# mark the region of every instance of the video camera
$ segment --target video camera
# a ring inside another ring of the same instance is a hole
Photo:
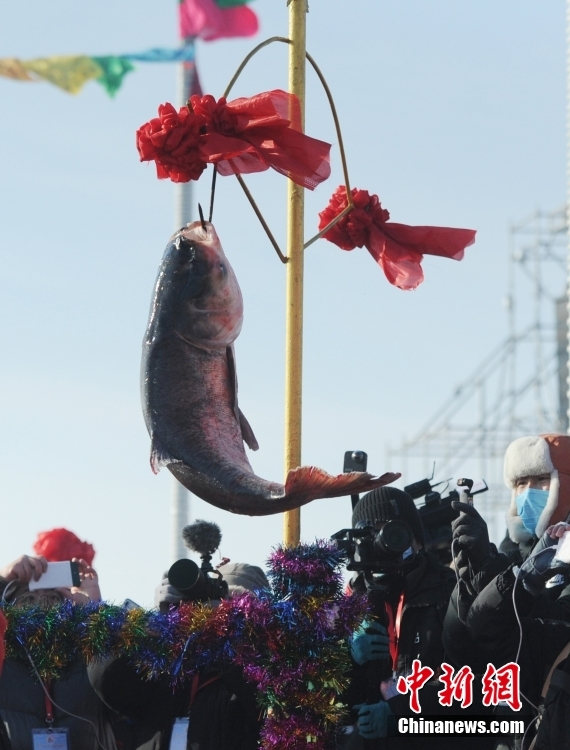
[[[451,561],[451,523],[458,515],[451,505],[454,500],[472,502],[473,496],[489,490],[485,480],[475,483],[472,479],[461,478],[456,481],[457,487],[466,487],[466,493],[460,493],[457,489],[453,489],[444,497],[443,493],[448,488],[450,480],[448,479],[432,483],[433,471],[432,476],[418,481],[404,487],[404,491],[414,499],[424,498],[424,503],[417,506],[425,533],[425,548],[435,553],[442,562],[446,564]],[[435,488],[444,484],[443,492],[439,492]]]
[[[186,558],[180,559],[173,563],[167,573],[169,583],[181,593],[185,601],[204,602],[226,598],[228,594],[228,585],[219,571],[214,569],[211,563],[212,555],[219,546],[221,539],[221,533],[219,528],[216,524],[197,520],[194,524],[184,527],[182,534],[186,546],[200,554],[202,562],[200,567],[193,560]]]
[[[458,514],[451,505],[454,500],[466,500],[470,503],[474,495],[487,491],[488,487],[484,479],[477,483],[470,479],[465,478],[457,479],[456,486],[467,490],[462,493],[453,488],[447,495],[443,495],[449,486],[450,479],[432,482],[435,469],[435,463],[432,476],[405,486],[403,490],[415,500],[424,497],[423,505],[416,504],[424,530],[424,548],[436,554],[443,563],[448,564],[451,560],[451,523]],[[386,531],[389,541],[387,545],[381,540],[376,538],[379,534],[372,528],[367,529],[343,529],[331,536],[346,553],[350,560],[347,569],[374,572],[384,572],[394,568],[394,560],[401,559],[409,544],[398,552],[399,547],[405,543],[402,531],[397,529]],[[360,450],[344,452],[343,472],[365,471],[367,467],[367,453]],[[359,495],[351,495],[353,511],[359,499]],[[443,485],[442,491],[435,489]]]
[[[412,547],[412,531],[405,522],[398,519],[394,519],[386,522],[380,531],[371,526],[341,529],[330,537],[336,541],[339,548],[343,550],[349,559],[347,570],[363,571],[373,573],[383,573],[392,571],[401,566],[404,561],[413,554]]]
[[[349,560],[346,569],[362,572],[367,589],[377,586],[372,583],[373,574],[392,572],[406,568],[406,561],[413,559],[414,553],[412,546],[413,533],[407,523],[399,519],[393,519],[384,524],[382,529],[378,530],[371,526],[341,529],[331,537],[344,552]],[[360,450],[344,452],[343,472],[366,471],[368,454]],[[351,495],[353,511],[359,500],[359,495]]]

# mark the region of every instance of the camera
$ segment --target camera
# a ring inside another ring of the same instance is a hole
[[[402,590],[403,575],[415,564],[416,554],[412,546],[413,534],[408,524],[399,519],[392,519],[385,522],[380,530],[372,526],[342,529],[331,536],[349,559],[346,569],[357,571],[350,584],[353,590],[366,595],[369,608],[369,618],[388,627],[386,608],[386,602]],[[367,700],[372,703],[381,697],[379,689],[380,682],[389,678],[392,674],[393,667],[391,657],[387,656],[375,660],[367,665],[365,677]]]
[[[169,570],[167,575],[169,583],[182,593],[185,601],[204,602],[211,600],[218,600],[226,597],[228,593],[228,585],[223,579],[221,574],[210,567],[199,567],[193,560],[182,558],[173,563]]]
[[[367,573],[381,573],[392,572],[403,567],[406,560],[414,556],[412,545],[413,534],[410,528],[405,522],[398,519],[394,519],[386,522],[381,529],[377,530],[372,526],[343,529],[335,533],[331,537],[346,554],[349,559],[347,570],[363,571]]]
[[[355,450],[351,451],[345,451],[343,465],[343,473],[348,473],[356,471],[365,472],[367,468],[367,464],[368,456],[366,452],[359,450]],[[351,496],[352,508],[354,509],[359,499],[359,494],[352,494]]]
[[[456,481],[457,487],[466,488],[466,498],[456,489],[450,490],[447,495],[443,494],[449,485],[449,479],[432,483],[433,475],[432,471],[432,477],[420,480],[404,487],[404,491],[415,500],[424,498],[423,504],[417,506],[425,533],[425,549],[435,554],[442,563],[447,564],[451,563],[451,543],[452,537],[451,524],[458,514],[451,505],[454,500],[472,502],[473,496],[489,490],[485,480],[475,483],[472,479],[461,478]],[[442,492],[435,489],[441,485],[445,485]]]
[[[352,451],[347,451],[344,453],[343,472],[346,473],[356,471],[366,471],[367,467],[367,454],[363,451],[356,450]]]
[[[183,528],[182,535],[186,546],[199,553],[202,561],[200,567],[192,559],[182,558],[172,564],[168,571],[167,576],[169,583],[181,593],[185,601],[204,602],[226,598],[228,594],[228,585],[219,571],[215,570],[211,564],[212,555],[218,547],[221,541],[221,533],[219,527],[213,523],[202,521],[198,521]]]

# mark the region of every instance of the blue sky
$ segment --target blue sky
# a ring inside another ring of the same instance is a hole
[[[458,3],[453,0],[354,0],[350,4],[312,0],[307,18],[307,51],[315,58],[332,91],[341,124],[351,184],[377,194],[395,222],[475,228],[479,234],[462,262],[426,257],[424,284],[412,293],[392,288],[364,249],[346,254],[322,239],[306,251],[303,384],[303,461],[338,472],[346,449],[366,449],[372,472],[401,469],[386,463],[386,451],[414,433],[507,332],[503,301],[507,283],[509,226],[537,210],[553,211],[565,201],[565,8],[562,0],[541,3],[513,0]],[[126,596],[151,606],[155,584],[173,560],[171,512],[173,481],[166,470],[155,478],[148,465],[149,443],[138,400],[140,351],[155,273],[176,220],[174,185],[156,179],[153,165],[139,163],[134,141],[135,130],[156,113],[159,103],[178,100],[176,65],[138,63],[113,100],[94,82],[74,97],[49,84],[0,80],[2,111],[1,309],[3,322],[3,364],[1,372],[2,477],[5,524],[3,562],[29,551],[38,531],[63,524],[94,544],[104,597],[117,602]],[[243,290],[246,320],[236,347],[241,406],[259,439],[260,451],[250,457],[257,474],[277,481],[283,476],[284,272],[236,180],[218,179],[214,223]],[[61,54],[105,55],[177,46],[176,3],[101,0],[96,2],[1,3],[0,56],[26,59]],[[289,34],[286,1],[254,0],[262,28],[254,39],[197,42],[197,61],[204,91],[220,97],[244,56],[262,39]],[[224,513],[192,497],[189,520],[206,519],[221,525],[221,555],[262,564],[282,536],[282,517],[249,518]],[[305,236],[315,233],[319,213],[343,178],[332,118],[317,77],[307,68],[306,132],[332,144],[332,178],[305,197]],[[229,98],[287,86],[287,45],[273,43],[250,61]],[[301,538],[310,543],[350,524],[350,501],[345,498],[315,501],[301,512]],[[269,171],[246,180],[274,234],[285,247],[285,178]],[[209,204],[210,175],[193,185],[193,203]]]

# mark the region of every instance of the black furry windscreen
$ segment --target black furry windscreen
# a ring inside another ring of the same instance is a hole
[[[214,523],[201,520],[198,520],[192,524],[185,526],[182,531],[182,535],[185,545],[201,555],[212,554],[219,547],[222,537],[220,529],[218,525]]]

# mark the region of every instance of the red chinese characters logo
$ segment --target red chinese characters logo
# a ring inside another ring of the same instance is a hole
[[[492,664],[488,664],[482,679],[482,704],[487,707],[497,705],[502,702],[507,703],[512,710],[519,711],[522,706],[520,699],[520,682],[519,665],[512,662],[496,669]],[[446,663],[441,664],[441,673],[438,677],[439,682],[443,683],[443,688],[437,693],[440,706],[450,707],[454,701],[460,703],[461,708],[468,708],[473,703],[473,687],[474,675],[469,666],[463,666],[455,672],[452,666]],[[412,664],[412,671],[407,677],[400,676],[396,683],[396,690],[402,694],[410,693],[410,709],[415,713],[420,713],[421,709],[419,696],[419,692],[435,673],[430,667],[422,667],[419,660],[415,659]]]
[[[474,676],[471,670],[468,666],[464,666],[454,674],[453,668],[448,663],[442,663],[442,673],[438,679],[444,684],[444,688],[438,692],[439,702],[441,706],[451,706],[453,701],[459,701],[462,708],[466,708],[472,704],[473,694],[473,689],[472,685]]]
[[[412,672],[406,677],[400,676],[397,681],[396,687],[399,693],[405,694],[410,690],[410,709],[416,713],[421,711],[418,692],[428,680],[434,675],[434,671],[428,667],[421,667],[421,661],[414,659],[412,665]]]
[[[501,702],[505,702],[515,711],[521,710],[522,705],[520,699],[520,668],[518,664],[511,662],[497,669],[489,663],[482,679],[483,701],[484,706],[498,705]]]

